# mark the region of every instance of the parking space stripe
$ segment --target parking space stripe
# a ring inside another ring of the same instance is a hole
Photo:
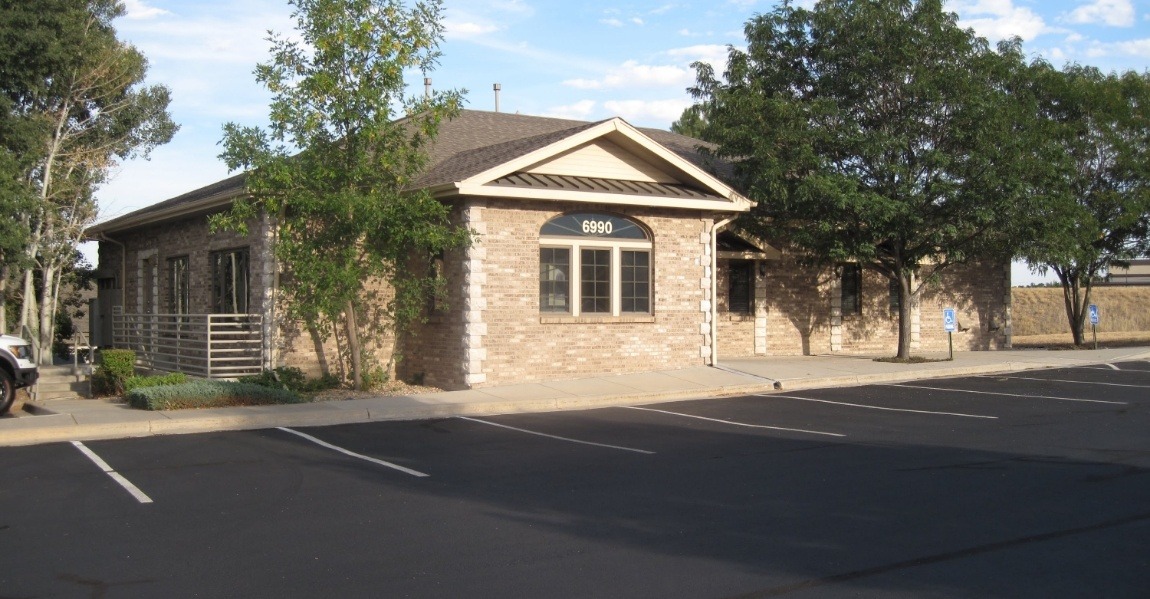
[[[1073,398],[1053,396],[1034,395],[1018,394],[960,389],[934,387],[904,384],[888,384],[883,386],[942,391],[947,392],[951,391],[955,392],[1001,396],[1036,399],[1046,399],[1064,401],[1108,404],[1119,405],[1127,405],[1127,402]]]
[[[980,415],[907,409],[886,407],[863,404],[859,404],[801,397],[788,395],[772,394],[757,394],[758,397],[771,398],[784,398],[812,402],[822,403],[877,410],[902,412],[937,415],[985,419],[998,419],[997,416]]]
[[[119,484],[141,503],[146,504],[153,503],[153,500],[132,483],[113,469],[98,455],[79,441],[71,441],[72,445],[76,447],[79,451],[87,457],[110,477]]]
[[[632,406],[619,406],[626,409],[638,410],[665,414],[682,417],[721,423],[738,426],[792,432],[839,437],[844,437],[847,435],[842,434],[818,431],[752,424],[699,416],[662,410]]]
[[[277,427],[277,429],[303,438],[323,447],[336,451],[345,455],[366,461],[403,472],[418,477],[428,477],[428,474],[414,470],[389,462],[354,452],[326,442],[308,434],[285,427]]]
[[[1141,385],[1114,383],[1083,381],[1056,379],[1048,379],[1033,377],[1007,376],[999,375],[978,375],[982,378],[1001,378],[1019,380],[1023,380],[1077,384],[1097,385],[1133,388],[1150,388],[1150,385]]]
[[[557,436],[514,427],[475,418],[459,416],[459,419],[480,423],[525,433],[574,443],[601,447],[651,455],[656,452],[619,446],[598,443]]]

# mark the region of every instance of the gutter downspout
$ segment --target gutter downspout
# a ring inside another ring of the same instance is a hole
[[[738,217],[730,217],[713,224],[711,232],[711,317],[711,351],[710,366],[714,367],[718,365],[717,334],[717,317],[718,313],[717,290],[717,233],[720,228],[724,227],[734,221]]]

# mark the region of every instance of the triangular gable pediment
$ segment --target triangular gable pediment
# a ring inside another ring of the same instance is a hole
[[[488,168],[452,185],[451,194],[562,201],[587,202],[695,209],[719,212],[743,212],[751,208],[751,202],[714,176],[653,140],[621,119],[615,118],[581,130]]]
[[[683,183],[646,159],[626,150],[605,138],[598,138],[523,169],[522,173],[606,179],[655,183]]]

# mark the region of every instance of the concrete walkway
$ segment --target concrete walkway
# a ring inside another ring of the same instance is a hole
[[[1017,371],[1150,359],[1150,347],[1084,351],[1018,350],[956,353],[953,361],[900,364],[877,362],[866,356],[811,356],[726,359],[717,367],[698,367],[561,381],[528,383],[480,389],[404,396],[389,396],[305,404],[149,412],[132,409],[123,404],[104,400],[57,400],[31,404],[30,413],[0,418],[0,446],[277,427],[318,426],[386,420],[403,420],[597,408],[615,405],[635,405],[698,398]],[[927,358],[940,359],[946,354],[925,354]]]

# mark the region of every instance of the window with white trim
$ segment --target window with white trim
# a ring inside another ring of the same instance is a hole
[[[632,314],[650,314],[652,309],[652,280],[651,237],[646,228],[631,219],[605,213],[569,213],[552,218],[540,229],[540,313],[577,316],[618,316]]]

